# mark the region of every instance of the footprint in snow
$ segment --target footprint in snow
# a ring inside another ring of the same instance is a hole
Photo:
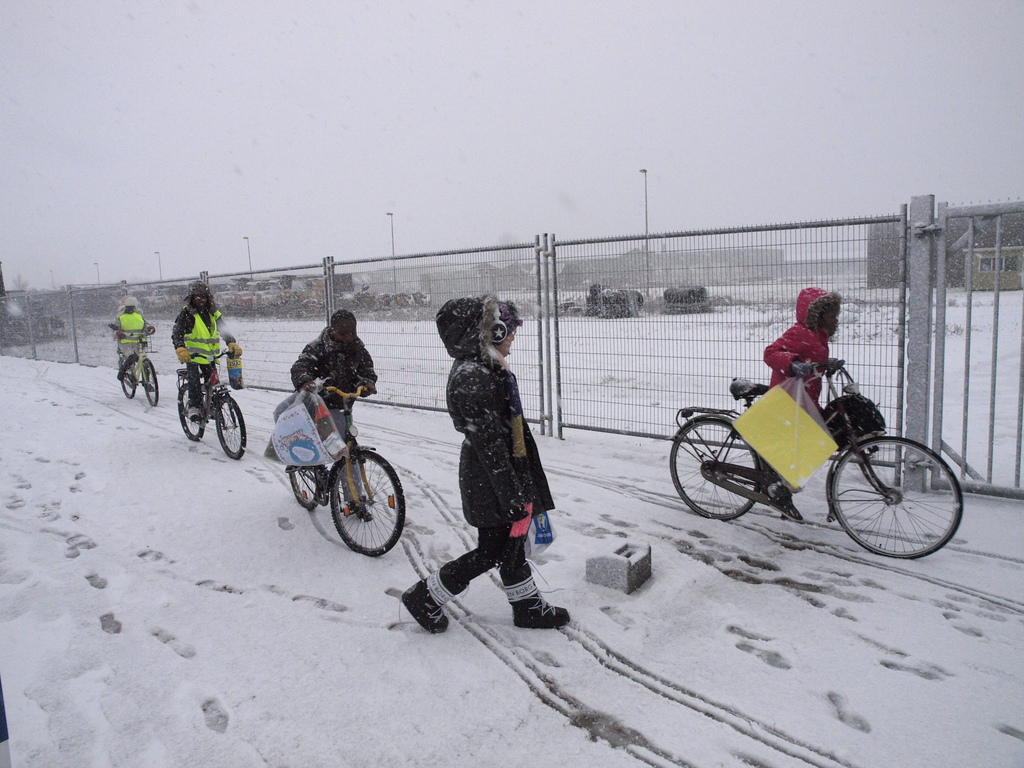
[[[7,509],[16,510],[14,509],[19,509],[25,506],[25,501],[19,497],[13,497],[11,501],[10,501],[5,505]]]
[[[163,643],[169,646],[176,653],[183,658],[190,659],[196,655],[196,651],[194,647],[177,639],[173,634],[161,628],[156,628],[151,631],[151,634]]]
[[[266,477],[265,473],[260,470],[254,468],[250,468],[245,470],[249,474],[253,476],[262,483],[267,484],[274,484],[274,481]]]
[[[994,727],[1002,733],[1024,742],[1024,731],[1018,729],[1006,724],[1001,724]]]
[[[243,590],[235,587],[210,580],[205,580],[197,582],[197,586],[203,587],[211,590],[216,591],[234,594],[243,594]]]
[[[96,589],[104,589],[107,585],[107,580],[94,573],[93,572],[85,577],[89,584]]]
[[[287,517],[278,517],[278,523],[279,527],[283,530],[292,530],[295,526],[290,521]]]
[[[923,663],[915,665],[899,663],[891,660],[884,659],[879,662],[883,667],[891,670],[908,672],[927,680],[943,680],[952,674],[936,665],[928,663]]]
[[[220,703],[216,698],[206,700],[202,705],[202,709],[206,726],[211,730],[220,733],[224,733],[228,726],[229,718],[227,714]]]
[[[92,549],[96,547],[95,542],[83,535],[76,535],[67,539],[68,547],[65,556],[69,559],[73,559],[78,557],[83,549]]]
[[[341,613],[349,609],[345,606],[322,598],[305,595],[297,595],[291,599],[296,602],[311,602],[318,608]]]
[[[759,635],[736,625],[727,625],[726,631],[752,641],[769,642],[772,638]]]
[[[152,562],[162,561],[166,561],[170,563],[174,562],[161,552],[147,549],[139,552],[137,556],[141,559]]]
[[[782,655],[776,652],[757,648],[749,643],[745,642],[736,643],[736,648],[742,651],[752,654],[768,665],[780,669],[790,669],[791,665]]]
[[[121,632],[122,624],[115,618],[113,613],[108,613],[100,616],[100,622],[102,630],[110,634],[116,634]]]
[[[868,734],[871,730],[870,724],[862,717],[849,711],[846,707],[846,703],[844,697],[835,692],[829,692],[827,698],[833,707],[835,717],[844,724],[850,727]]]

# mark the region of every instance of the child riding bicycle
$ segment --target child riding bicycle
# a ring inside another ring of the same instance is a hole
[[[346,392],[355,392],[359,386],[363,386],[366,394],[376,394],[377,375],[374,369],[372,357],[357,334],[357,323],[355,315],[347,309],[339,309],[333,313],[330,325],[323,329],[317,338],[305,346],[291,369],[291,381],[296,390],[317,391],[319,381],[325,388],[322,395],[325,405],[331,411],[340,432],[344,435],[344,420],[340,413],[345,407],[343,399],[326,388],[333,387]]]
[[[805,378],[807,393],[820,408],[819,398],[822,386],[820,376],[816,374],[815,365],[829,363],[829,341],[836,334],[842,298],[839,294],[817,287],[807,287],[800,292],[796,305],[796,322],[777,339],[766,347],[762,358],[772,371],[769,386],[773,387],[789,378]],[[778,508],[786,518],[798,522],[804,519],[792,503],[790,490],[782,482],[769,490]]]

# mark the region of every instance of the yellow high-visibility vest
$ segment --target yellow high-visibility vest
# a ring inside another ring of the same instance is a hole
[[[142,340],[145,323],[143,316],[137,312],[132,313],[123,313],[119,316],[119,320],[122,333],[121,344],[131,344],[140,342]]]
[[[198,313],[194,317],[194,323],[192,331],[185,336],[185,347],[191,356],[193,362],[204,364],[214,363],[215,357],[219,352],[220,341],[217,331],[217,319],[222,315],[218,310],[211,314],[211,324],[208,328]]]

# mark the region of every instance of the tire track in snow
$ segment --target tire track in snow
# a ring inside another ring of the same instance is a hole
[[[616,651],[575,620],[559,631],[581,658],[590,658],[589,677],[600,675],[615,678],[631,687],[646,699],[642,712],[667,705],[687,718],[708,719],[777,756],[783,756],[814,768],[855,768],[854,764],[839,757],[832,752],[790,735],[735,708],[649,670],[641,663]],[[607,707],[597,708],[584,703],[580,695],[595,695],[595,691],[576,695],[565,688],[526,647],[508,637],[501,629],[474,621],[470,612],[457,598],[447,605],[449,615],[515,673],[538,699],[565,717],[574,726],[587,731],[591,738],[601,739],[649,765],[695,768],[694,764],[655,742],[641,730],[628,726]],[[467,550],[476,546],[470,526],[446,504],[441,494],[420,476],[405,470]],[[428,556],[417,532],[410,530],[401,540],[407,558],[421,579],[440,564]],[[750,757],[748,748],[734,747],[732,755],[739,763],[760,764]],[[489,578],[500,588],[500,580],[492,571]]]

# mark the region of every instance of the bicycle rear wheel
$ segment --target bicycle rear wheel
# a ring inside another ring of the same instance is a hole
[[[142,364],[142,385],[146,394],[147,399],[151,406],[157,406],[159,399],[159,386],[156,371],[151,361],[147,357]]]
[[[231,396],[226,396],[216,407],[215,419],[218,438],[227,456],[233,459],[240,459],[244,453],[246,445],[246,428],[240,408]]]
[[[935,552],[953,538],[961,521],[963,504],[961,488],[955,476],[942,458],[925,446],[909,439],[896,437],[881,437],[864,441],[857,450],[847,450],[831,467],[827,480],[827,492],[830,510],[845,530],[859,545],[876,554],[893,557],[913,559]]]
[[[341,460],[332,467],[330,478],[330,496],[332,515],[337,530],[343,540],[352,550],[371,557],[383,555],[395,546],[399,539],[405,522],[405,501],[401,483],[396,472],[387,460],[370,450],[356,448],[352,454],[351,463],[356,494],[354,498],[349,486],[345,460]]]
[[[722,520],[733,519],[747,512],[754,505],[753,501],[715,484],[701,474],[702,465],[709,463],[737,465],[755,471],[759,465],[755,454],[734,429],[730,420],[724,416],[704,415],[687,421],[679,430],[673,440],[669,461],[673,483],[682,500],[695,512],[704,517]]]
[[[187,413],[190,403],[187,386],[183,385],[178,388],[178,408],[179,420],[183,430],[187,438],[192,441],[198,441],[202,439],[205,431],[205,421],[201,420],[197,421],[192,421],[188,418]]]

